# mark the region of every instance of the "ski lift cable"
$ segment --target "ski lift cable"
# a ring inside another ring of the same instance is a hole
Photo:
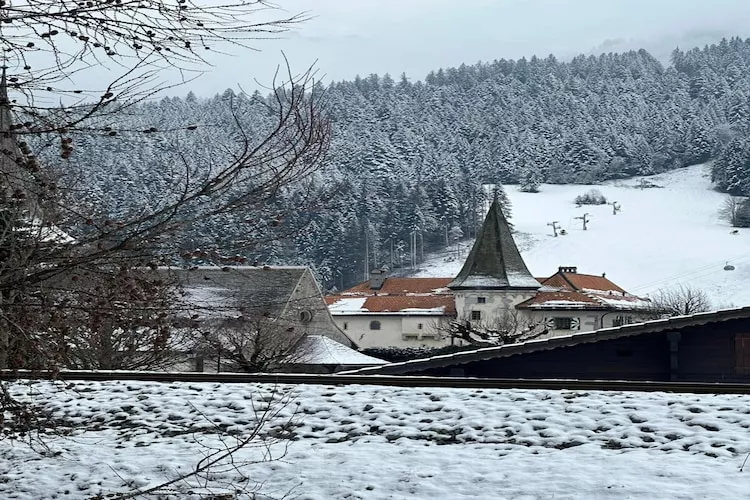
[[[648,282],[642,284],[632,288],[634,290],[651,286],[659,283],[668,281],[687,276],[701,274],[706,274],[714,271],[716,267],[722,265],[720,264],[730,262],[739,263],[744,262],[750,259],[750,255],[738,255],[737,257],[728,259],[723,259],[696,269],[692,269],[687,271]]]
[[[722,262],[726,265],[727,262],[741,263],[750,260],[750,256],[746,255],[744,256],[738,256],[729,260],[725,259],[699,268],[669,276],[639,285],[635,287],[631,287],[631,290],[638,290],[646,288],[650,288],[654,286],[681,278],[689,278],[694,279],[698,277],[702,277],[710,274],[716,271],[716,267],[721,266]]]
[[[671,282],[680,282],[687,281],[687,282],[713,274],[717,272],[716,266],[713,266],[708,269],[701,269],[690,272],[683,273],[670,276],[631,288],[634,291],[642,290],[650,288],[659,287]],[[717,264],[719,267],[721,264]]]

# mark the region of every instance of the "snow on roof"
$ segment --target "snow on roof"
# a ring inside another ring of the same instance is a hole
[[[363,354],[333,340],[328,337],[320,335],[309,335],[302,339],[292,355],[288,358],[290,363],[303,364],[364,366],[381,365],[388,363],[383,360]]]
[[[498,288],[527,288],[538,289],[541,285],[536,279],[531,276],[518,273],[509,273],[503,278],[485,275],[471,275],[464,279],[460,284],[460,289],[467,289],[476,288],[480,289],[485,288],[493,289]]]
[[[335,296],[326,297],[326,301],[329,305],[329,309],[332,315],[379,314],[383,313],[392,314],[402,313],[411,315],[415,314],[432,315],[455,315],[455,303],[453,295],[382,295],[361,297]]]
[[[604,309],[606,306],[588,295],[573,291],[567,290],[551,290],[548,286],[545,291],[540,291],[533,297],[519,304],[517,307],[524,309]]]
[[[363,282],[340,293],[342,295],[381,295],[429,294],[449,294],[452,292],[446,287],[453,278],[413,278],[387,277],[382,286],[377,290],[370,288],[370,281]]]
[[[329,309],[332,314],[358,312],[363,312],[365,311],[364,307],[367,297],[349,297],[334,296],[330,297],[326,297],[326,301],[328,304]]]
[[[594,295],[597,299],[611,307],[618,309],[650,309],[654,307],[653,303],[649,300],[630,295],[624,296]]]

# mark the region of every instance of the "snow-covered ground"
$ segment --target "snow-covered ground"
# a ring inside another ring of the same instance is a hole
[[[750,465],[739,471],[750,448],[750,395],[679,395],[664,393],[592,392],[532,390],[417,389],[364,386],[277,386],[242,384],[115,382],[57,384],[39,382],[11,387],[15,393],[33,399],[60,419],[57,436],[48,436],[36,451],[19,442],[0,441],[0,499],[81,499],[153,485],[189,470],[205,455],[225,447],[216,435],[220,428],[241,438],[253,427],[256,414],[269,406],[276,414],[263,429],[262,437],[291,436],[285,458],[234,469],[226,466],[212,469],[209,486],[225,491],[246,482],[263,482],[262,492],[278,497],[290,491],[300,499],[713,499],[742,499],[750,497]],[[201,498],[187,493],[205,485],[191,479],[172,484],[173,498]],[[268,449],[254,446],[235,455],[235,461],[256,460]],[[271,446],[272,453],[281,453],[282,443]],[[225,445],[233,445],[235,438],[225,438]]]
[[[736,235],[727,223],[719,220],[718,212],[727,195],[712,190],[707,166],[698,165],[646,178],[662,188],[639,189],[640,178],[609,182],[595,186],[573,185],[542,185],[538,194],[522,193],[513,185],[505,187],[512,204],[512,221],[517,231],[516,240],[529,269],[537,277],[549,276],[557,271],[558,266],[577,266],[580,273],[604,274],[632,294],[647,295],[661,288],[671,288],[681,284],[702,289],[708,294],[716,307],[750,305],[750,229],[740,229]],[[455,253],[433,256],[416,276],[456,276],[467,254],[471,241],[463,245],[460,258],[455,258]],[[598,189],[610,202],[617,201],[622,210],[615,216],[610,205],[576,207],[572,200],[591,189]],[[556,220],[568,234],[555,238],[547,224]],[[590,213],[589,230],[583,231],[581,221],[575,218]],[[724,271],[726,263],[736,266],[734,271]]]

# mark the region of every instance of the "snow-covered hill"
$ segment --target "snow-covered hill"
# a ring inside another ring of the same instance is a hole
[[[644,179],[662,187],[639,189],[641,178],[609,182],[596,186],[568,185],[542,185],[539,193],[522,193],[514,186],[505,186],[512,205],[512,221],[517,231],[516,240],[530,271],[536,276],[552,275],[559,266],[577,266],[579,272],[591,274],[606,273],[608,277],[631,293],[644,295],[683,284],[699,288],[708,293],[715,307],[750,305],[750,228],[733,235],[731,226],[719,219],[718,212],[727,195],[712,190],[707,165],[697,165]],[[471,241],[462,246],[460,258],[455,258],[456,253],[433,256],[416,276],[453,276],[457,274],[470,248]],[[622,210],[615,216],[610,205],[575,207],[574,198],[593,188],[598,189],[610,202],[617,201]],[[568,234],[555,238],[547,222],[558,221]],[[588,230],[584,231],[579,217],[586,213],[591,214]],[[734,271],[724,271],[726,263],[736,266]]]

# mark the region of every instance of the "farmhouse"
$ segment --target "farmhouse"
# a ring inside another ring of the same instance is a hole
[[[711,382],[750,382],[750,307],[745,307],[649,321],[598,330],[498,346],[359,370],[359,374],[384,374],[450,376],[494,378],[633,380]]]
[[[646,319],[654,313],[650,301],[630,294],[603,275],[580,274],[576,267],[560,267],[557,273],[547,278],[534,278],[522,258],[498,202],[494,201],[465,263],[455,278],[404,278],[388,277],[386,269],[373,271],[370,280],[326,299],[330,312],[338,326],[362,347],[411,346],[439,347],[463,342],[453,332],[458,325],[465,329],[488,332],[496,331],[507,332],[532,338],[547,337],[622,325]]]
[[[302,266],[238,266],[224,267],[202,266],[188,269],[160,269],[164,274],[177,282],[184,294],[181,307],[186,316],[199,322],[199,329],[221,337],[221,343],[232,349],[247,350],[245,344],[252,340],[267,355],[278,357],[279,363],[290,364],[289,353],[296,350],[300,355],[304,339],[309,336],[324,337],[347,348],[357,348],[356,344],[336,326],[327,308],[317,281],[309,268]],[[200,341],[188,346],[191,360],[189,370],[207,371],[225,370],[217,356],[202,350]],[[328,345],[324,340],[318,339],[315,346]],[[305,364],[315,364],[309,358]],[[369,363],[354,363],[363,366]]]
[[[408,347],[414,346],[435,347],[447,345],[450,341],[445,338],[444,330],[456,316],[454,294],[447,288],[450,278],[407,278],[387,277],[383,270],[373,272],[371,280],[349,289],[337,296],[327,296],[326,301],[334,321],[348,336],[362,348],[389,346]]]

